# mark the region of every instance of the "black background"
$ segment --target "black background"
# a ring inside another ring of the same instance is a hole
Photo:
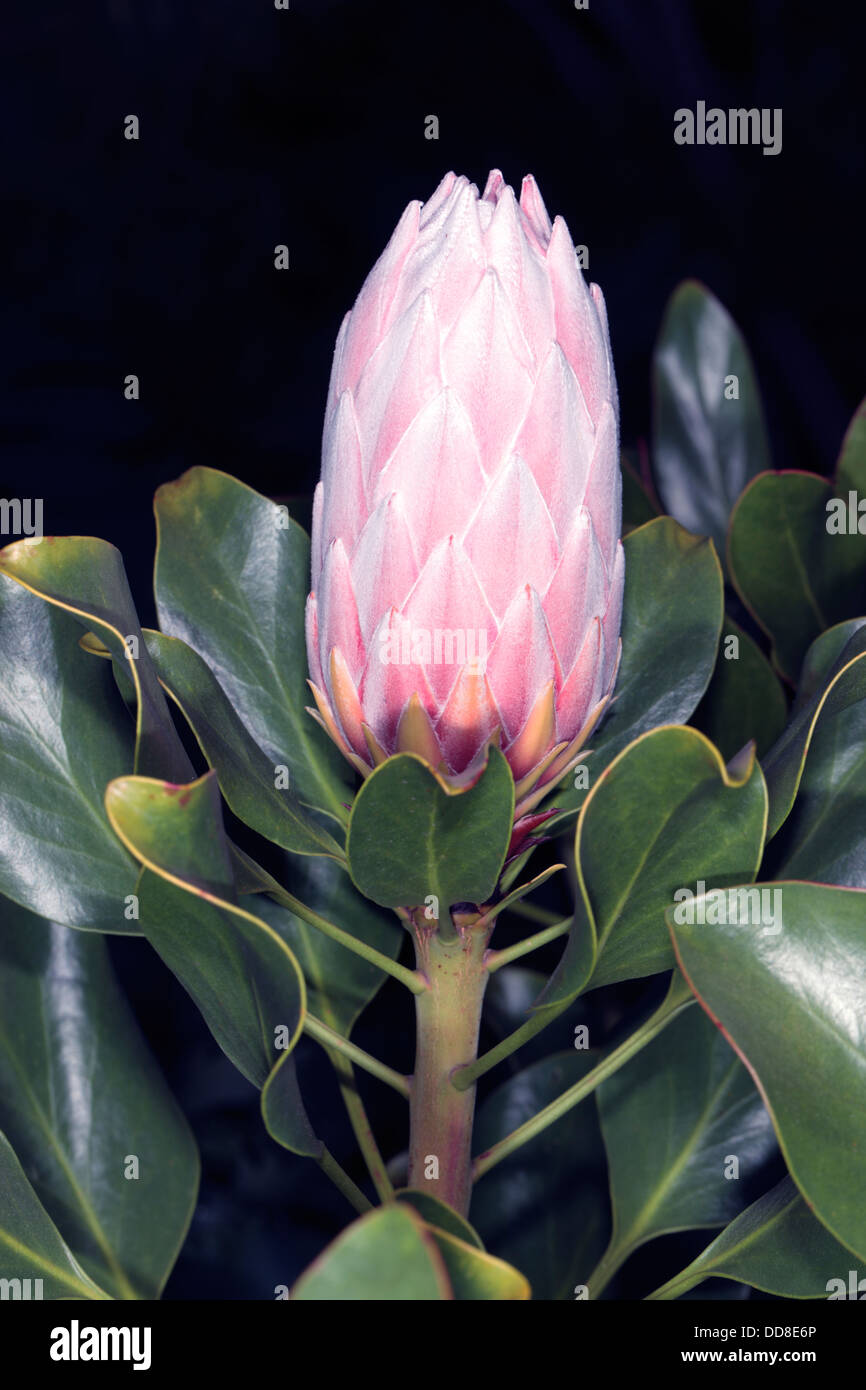
[[[588,12],[565,0],[366,2],[359,0],[293,0],[287,13],[268,0],[103,0],[75,6],[42,3],[5,20],[2,95],[4,228],[0,496],[43,497],[45,532],[104,535],[123,550],[143,623],[152,623],[153,490],[194,464],[223,468],[270,495],[294,498],[300,519],[315,482],[330,358],[339,324],[408,200],[428,197],[448,168],[483,183],[494,166],[514,185],[533,171],[551,213],[562,213],[606,294],[626,445],[649,434],[649,360],[665,301],[682,277],[701,277],[729,309],[747,336],[763,389],[775,466],[831,471],[845,427],[864,393],[863,20],[858,5],[767,0],[591,0]],[[276,1148],[260,1128],[255,1095],[218,1052],[185,997],[142,942],[116,943],[117,962],[143,1024],[197,1132],[205,1162],[202,1200],[167,1296],[262,1298],[293,1277],[349,1215],[323,1178]],[[775,158],[754,147],[681,148],[673,142],[674,110],[702,100],[715,105],[783,108],[783,149]],[[411,1064],[410,1020],[396,986],[387,990],[366,1026],[370,1049],[395,1048],[381,1030],[389,1017],[404,1070]],[[312,1049],[301,1056],[327,1111],[330,1081]],[[379,1118],[396,1149],[404,1116],[386,1095]],[[126,374],[140,376],[141,401],[123,399]],[[274,246],[288,244],[291,269],[274,270]],[[139,116],[140,140],[124,139],[124,116]],[[439,117],[439,141],[423,136],[429,114]],[[336,1133],[326,1139],[345,1158],[350,1141]]]

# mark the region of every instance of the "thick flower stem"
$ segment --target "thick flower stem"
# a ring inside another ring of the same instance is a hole
[[[468,1211],[471,1189],[471,1146],[475,1099],[475,1086],[457,1092],[451,1081],[452,1071],[476,1058],[483,997],[488,975],[483,962],[490,926],[467,925],[459,927],[453,939],[443,940],[439,934],[416,927],[416,952],[418,971],[427,978],[430,987],[416,997],[416,1058],[411,1090],[409,1185],[435,1196],[465,1216]]]

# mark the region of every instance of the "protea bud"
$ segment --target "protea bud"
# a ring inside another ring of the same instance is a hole
[[[335,351],[324,429],[322,477],[315,494],[306,643],[320,721],[362,775],[395,751],[414,751],[450,780],[469,783],[482,765],[491,738],[502,747],[517,782],[518,815],[526,813],[576,760],[612,689],[618,663],[623,573],[617,396],[602,293],[584,281],[564,219],[551,223],[533,177],[525,178],[519,200],[494,170],[481,197],[468,179],[448,173],[427,204],[410,203],[341,327]]]

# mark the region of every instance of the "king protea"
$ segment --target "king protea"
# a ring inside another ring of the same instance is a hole
[[[427,203],[411,202],[339,330],[324,425],[322,476],[315,495],[312,534],[312,589],[307,606],[307,643],[313,690],[322,724],[362,775],[394,752],[414,751],[447,779],[466,785],[483,765],[491,739],[504,750],[517,784],[517,815],[523,815],[574,764],[610,694],[618,665],[623,576],[617,394],[602,292],[585,283],[567,226],[560,216],[551,223],[533,177],[524,179],[519,200],[494,170],[482,194],[465,178],[448,173]]]

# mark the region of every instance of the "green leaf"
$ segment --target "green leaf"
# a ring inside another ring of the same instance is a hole
[[[740,1282],[782,1298],[826,1298],[830,1279],[841,1278],[846,1284],[851,1256],[813,1215],[792,1180],[788,1176],[734,1219],[692,1263],[650,1297],[656,1299],[676,1298],[710,1277],[720,1277]]]
[[[527,1274],[536,1300],[571,1298],[574,1285],[587,1278],[604,1249],[609,1232],[606,1162],[595,1106],[591,1102],[580,1104],[482,1177],[473,1191],[471,1213],[483,1238],[492,1251]],[[478,1110],[473,1147],[481,1153],[499,1142],[582,1078],[599,1060],[593,1052],[572,1050],[543,1058],[506,1081],[489,1095]]]
[[[566,952],[538,1003],[545,1005],[562,1004],[590,983],[592,987],[654,974],[674,967],[674,959],[664,913],[678,889],[696,891],[699,879],[717,888],[752,879],[760,865],[766,819],[766,791],[760,766],[752,755],[739,773],[726,768],[716,748],[694,729],[673,725],[644,734],[617,757],[587,797],[577,825],[575,848],[579,893],[584,903],[569,934],[578,936],[577,946]],[[596,943],[595,968],[587,941]]]
[[[0,570],[47,601],[73,615],[88,630],[94,628],[121,670],[131,678],[137,704],[134,772],[184,781],[191,775],[193,769],[178,737],[146,649],[120,552],[104,540],[87,537],[50,537],[35,545],[25,541],[10,544],[0,555]]]
[[[728,555],[732,579],[742,600],[772,639],[774,664],[792,683],[796,680],[807,647],[826,628],[866,611],[866,519],[858,510],[858,500],[866,496],[866,401],[860,407],[844,439],[833,482],[806,472],[765,473],[754,480],[742,495],[732,515],[728,540]]]
[[[3,903],[0,942],[0,1124],[25,1167],[41,1201],[82,1267],[97,1284],[117,1298],[157,1298],[173,1265],[192,1215],[198,1185],[198,1159],[194,1139],[149,1051],[111,969],[105,941],[98,936],[51,924],[18,907]],[[129,1176],[133,1157],[138,1169]]]
[[[724,551],[729,512],[748,480],[770,467],[768,442],[760,396],[750,355],[739,329],[721,303],[700,283],[691,279],[678,286],[668,303],[653,358],[654,419],[653,424],[653,462],[659,493],[667,511],[689,531],[711,536],[721,556]],[[733,388],[730,378],[735,376],[737,397],[730,400]]]
[[[427,1225],[405,1199],[382,1207],[360,1218],[341,1234],[303,1274],[291,1294],[295,1300],[360,1301],[521,1300],[530,1298],[528,1282],[514,1269],[438,1226]]]
[[[292,1292],[292,1299],[302,1301],[447,1301],[454,1297],[444,1262],[434,1232],[404,1203],[393,1203],[382,1207],[358,1219],[336,1238],[298,1280]]]
[[[155,501],[158,535],[155,587],[160,626],[165,633],[182,639],[203,657],[253,738],[272,763],[290,767],[293,787],[300,800],[345,820],[344,802],[351,801],[352,774],[342,757],[305,708],[310,705],[303,617],[310,573],[309,540],[301,528],[287,517],[286,511],[227,474],[199,466],[158,490]]]
[[[124,916],[126,899],[135,889],[137,867],[117,841],[106,818],[102,799],[106,783],[133,767],[132,730],[123,706],[118,702],[109,667],[83,652],[78,644],[80,629],[77,620],[0,574],[0,890],[12,900],[52,920],[89,931],[134,932],[138,926]]]
[[[710,542],[691,536],[669,517],[660,517],[628,535],[624,540],[625,568],[622,632],[622,658],[611,707],[593,741],[593,750],[583,758],[591,786],[616,756],[639,735],[662,724],[687,722],[706,690],[714,668],[723,616],[723,581],[718,559]],[[574,820],[588,792],[565,781],[549,796],[541,809],[558,808],[562,813],[546,825],[546,833]]]
[[[838,748],[842,757],[856,760],[863,716],[860,704],[866,695],[866,626],[858,622],[830,629],[814,642],[804,662],[803,696],[812,691],[808,698],[798,698],[791,721],[764,761],[769,801],[768,838],[772,838],[789,816],[799,790],[813,741],[826,725],[826,736],[820,740],[822,752],[816,764],[821,780],[837,781],[832,764],[834,750]],[[838,647],[847,635],[848,640],[839,652]]]
[[[298,960],[306,982],[309,1013],[348,1038],[359,1014],[369,1004],[387,977],[376,965],[358,956],[269,898],[258,898],[255,911],[278,932]],[[292,859],[290,888],[297,898],[371,947],[393,959],[398,958],[404,935],[402,925],[357,893],[344,871],[333,860],[322,858]]]
[[[722,1225],[740,1213],[774,1148],[771,1122],[745,1067],[706,1015],[690,1007],[620,1070],[601,1085],[597,1093],[601,1127],[608,1156],[613,1214],[612,1241],[595,1275],[589,1279],[590,1297],[597,1297],[611,1273],[640,1245],[664,1233]],[[738,1177],[728,1177],[732,1157],[738,1159]]]
[[[862,892],[807,883],[775,882],[756,886],[775,896],[762,899],[761,925],[754,923],[755,911],[747,914],[753,921],[700,925],[699,912],[709,913],[705,900],[694,903],[693,924],[668,916],[679,962],[694,991],[748,1065],[771,1113],[790,1173],[815,1213],[839,1240],[866,1259],[866,1207],[862,1157],[866,1150],[866,1036],[863,1024],[863,981],[866,976],[866,900]]]
[[[866,647],[866,628],[848,643],[839,663],[843,669],[833,679],[819,710],[812,701],[797,723],[797,736],[787,749],[789,784],[796,772],[797,752],[801,759],[796,797],[785,824],[771,846],[765,872],[768,876],[821,881],[841,886],[866,888],[866,697],[866,653],[847,664],[847,659],[858,647]]]
[[[484,1249],[482,1241],[470,1223],[449,1206],[434,1196],[415,1189],[406,1188],[395,1192],[395,1201],[407,1203],[428,1224],[480,1250]]]
[[[0,1132],[0,1259],[5,1280],[42,1280],[41,1297],[51,1300],[103,1300],[111,1297],[94,1284],[72,1255],[35,1193],[6,1137]],[[40,1297],[32,1282],[29,1287],[31,1297]],[[9,1297],[14,1298],[16,1293],[10,1291]]]
[[[730,759],[751,740],[755,740],[757,756],[761,759],[780,735],[786,724],[788,707],[784,689],[762,651],[749,634],[726,613],[724,621],[717,664],[709,687],[692,721],[720,750],[725,759]]]
[[[437,1228],[431,1228],[445,1267],[456,1300],[521,1301],[531,1299],[530,1285],[525,1277],[511,1265]]]
[[[106,792],[106,806],[114,830],[145,868],[139,888],[142,931],[197,1005],[217,1043],[242,1074],[261,1091],[264,1121],[274,1138],[295,1152],[319,1158],[322,1152],[301,1104],[290,1056],[302,1029],[306,1004],[303,974],[289,947],[267,923],[237,904],[228,844],[224,836],[215,774],[210,773],[186,787],[131,776],[114,781]]]
[[[507,762],[497,748],[491,746],[485,771],[472,787],[457,792],[440,780],[420,757],[406,753],[387,759],[366,779],[354,802],[347,839],[347,850],[352,878],[362,893],[384,907],[421,906],[429,895],[437,898],[441,912],[456,902],[484,903],[496,887],[510,839],[514,809],[514,785]]]
[[[286,849],[301,854],[343,856],[335,839],[314,820],[290,787],[276,787],[278,769],[255,743],[205,661],[182,641],[148,629],[145,634],[147,648],[162,684],[178,705],[193,730],[208,764],[216,771],[222,793],[233,812],[255,831]]]

